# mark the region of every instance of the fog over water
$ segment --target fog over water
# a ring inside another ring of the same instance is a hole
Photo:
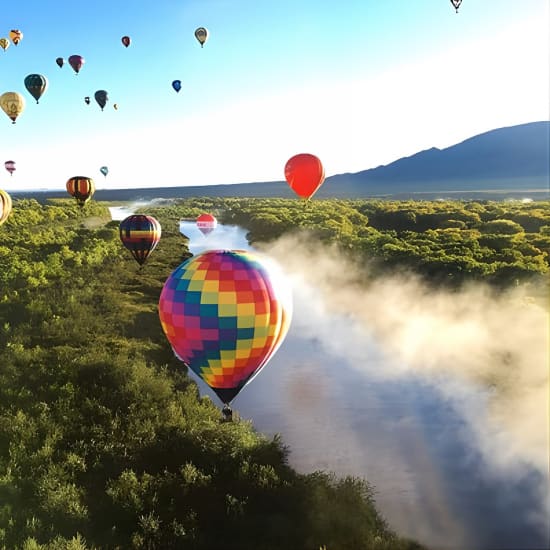
[[[290,463],[300,471],[330,470],[339,475],[349,474],[366,478],[375,487],[378,508],[396,531],[436,548],[527,549],[549,547],[548,370],[548,312],[530,297],[534,289],[521,286],[499,297],[480,284],[459,292],[432,291],[412,276],[393,276],[377,279],[365,287],[355,267],[338,255],[337,250],[294,238],[284,238],[261,250],[280,263],[293,287],[294,311],[292,323],[285,341],[265,369],[234,399],[233,408],[244,418],[252,419],[256,428],[267,434],[280,433],[291,451]],[[217,248],[248,249],[245,230],[221,225],[206,238],[192,222],[181,222],[180,229],[190,240],[191,253]],[[197,378],[202,394],[208,394],[219,405],[217,397]]]

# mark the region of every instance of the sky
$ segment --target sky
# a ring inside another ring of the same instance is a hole
[[[15,124],[0,111],[0,162],[16,161],[15,174],[0,170],[0,189],[64,189],[66,180],[77,174],[94,178],[97,189],[205,185],[284,180],[284,165],[291,156],[307,151],[320,157],[327,176],[372,168],[431,147],[444,148],[494,128],[550,119],[550,2],[546,0],[464,0],[457,14],[449,0],[261,0],[136,0],[132,2],[31,0],[12,3],[0,22],[0,38],[16,28],[24,32],[21,42],[0,52],[0,93],[15,91],[23,95],[27,105]],[[48,86],[38,105],[23,85],[25,76],[36,73],[48,77]],[[78,76],[67,63],[60,69],[54,60],[79,53],[86,61]],[[93,98],[96,90],[107,90],[110,99],[103,112]],[[209,30],[209,39],[202,48],[193,33],[201,25]],[[177,94],[170,83],[178,78],[183,85]],[[126,49],[120,39],[130,35],[132,44]],[[110,168],[106,178],[99,171],[101,165]]]

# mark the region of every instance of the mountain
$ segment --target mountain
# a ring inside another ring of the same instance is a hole
[[[340,174],[328,177],[316,194],[315,198],[359,198],[379,196],[397,198],[436,198],[440,197],[501,199],[508,197],[524,197],[527,193],[533,198],[550,199],[550,121],[541,121],[492,130],[472,137],[462,142],[444,149],[432,148],[395,161],[389,164],[355,173]],[[296,197],[284,181],[222,185],[175,187],[158,187],[141,189],[97,190],[94,199],[106,201],[125,201],[206,196],[231,197]],[[11,192],[12,197],[29,196],[42,200],[51,197],[67,197],[64,191],[52,192]]]
[[[333,196],[337,191],[346,196],[362,196],[379,193],[442,192],[539,189],[548,190],[550,183],[550,121],[540,121],[510,127],[500,128],[477,135],[457,144],[444,149],[432,148],[398,160],[387,165],[351,174],[340,174],[328,178],[319,192],[319,196]]]

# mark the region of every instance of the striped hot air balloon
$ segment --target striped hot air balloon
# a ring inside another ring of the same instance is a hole
[[[2,225],[7,219],[11,212],[12,208],[12,201],[10,195],[5,191],[0,189],[0,225]]]
[[[66,188],[69,194],[74,197],[81,208],[91,199],[95,191],[95,185],[92,178],[81,176],[76,176],[69,179],[66,184]]]
[[[161,237],[161,228],[160,224],[154,217],[145,215],[131,215],[121,222],[119,228],[120,238],[124,246],[129,249],[136,261],[142,266],[157,245]]]
[[[292,312],[292,302],[289,288],[278,268],[269,260],[253,253],[237,250],[210,250],[190,258],[175,269],[165,282],[159,300],[159,315],[162,328],[177,357],[181,360],[211,388],[226,405],[265,367],[284,339],[289,328]]]

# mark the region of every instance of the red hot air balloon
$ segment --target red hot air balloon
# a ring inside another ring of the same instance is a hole
[[[159,315],[162,328],[176,355],[215,392],[223,403],[229,404],[241,390],[248,383],[263,369],[284,340],[289,327],[292,313],[292,302],[290,290],[278,268],[269,259],[252,253],[239,250],[210,250],[192,257],[175,269],[165,282],[159,300]]]
[[[303,198],[308,199],[312,197],[324,181],[325,175],[323,166],[319,158],[312,154],[303,153],[294,156],[288,160],[285,166],[285,177],[289,185],[297,195]]]
[[[131,215],[122,221],[119,226],[119,232],[120,238],[124,246],[129,249],[133,256],[140,266],[143,265],[151,253],[156,247],[161,237],[161,225],[154,217],[145,215]]]
[[[212,232],[217,226],[217,220],[213,215],[209,214],[202,214],[197,218],[196,222],[198,229],[206,236]]]
[[[128,36],[123,36],[121,39],[121,40],[123,44],[126,48],[130,45],[131,41],[130,37]]]
[[[75,72],[77,75],[85,62],[84,58],[82,56],[78,55],[71,55],[68,59],[68,61],[71,66]]]
[[[5,162],[5,166],[6,170],[10,172],[10,175],[13,175],[13,173],[16,169],[15,164],[15,162],[11,160],[9,160]]]

